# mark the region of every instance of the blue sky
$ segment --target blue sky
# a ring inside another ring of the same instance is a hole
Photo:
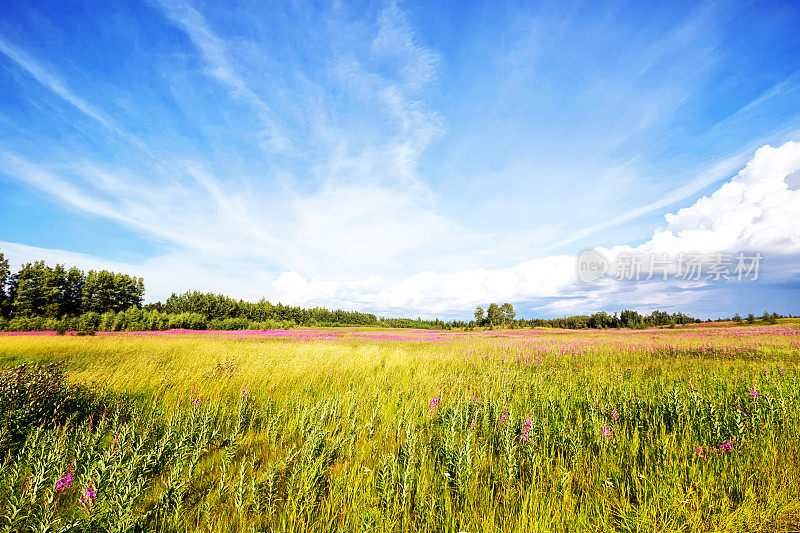
[[[796,2],[664,2],[416,3],[187,2],[154,0],[148,3],[4,2],[0,28],[0,249],[17,264],[37,258],[144,274],[150,301],[187,289],[212,290],[244,298],[368,310],[384,315],[467,317],[476,304],[510,300],[523,316],[548,316],[624,308],[682,310],[715,317],[762,310],[800,313],[800,197],[791,176],[800,168],[800,57],[800,5]],[[577,283],[571,265],[583,249],[598,248],[611,258],[622,251],[764,253],[763,276],[752,283]]]

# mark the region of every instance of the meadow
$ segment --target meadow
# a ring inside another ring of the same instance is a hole
[[[94,410],[17,429],[15,442],[6,421],[4,457],[0,471],[0,531],[428,531],[432,532],[595,531],[800,531],[800,324],[784,323],[767,327],[695,327],[674,329],[566,331],[548,330],[461,332],[361,329],[121,333],[95,335],[0,334],[0,363],[6,376],[43,376],[47,365],[62,361],[66,379],[92,398]],[[17,399],[17,408],[33,413],[35,397]],[[48,391],[65,391],[47,380]]]

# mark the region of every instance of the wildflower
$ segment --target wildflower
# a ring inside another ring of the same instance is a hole
[[[503,412],[499,421],[499,422],[502,426],[503,423],[504,425],[507,420],[507,416],[506,412]]]
[[[57,481],[54,487],[54,492],[62,492],[71,487],[72,482],[73,478],[72,474],[68,472]]]
[[[732,451],[732,444],[729,440],[724,443],[719,445],[719,448],[725,453],[731,453]]]
[[[89,487],[88,487],[84,489],[81,499],[82,502],[90,502],[95,500],[96,498],[96,492],[93,488]]]
[[[242,388],[241,395],[243,397],[245,397],[249,395],[247,389],[247,387],[246,386],[243,390]]]
[[[439,398],[437,397],[431,398],[429,408],[432,409],[436,408],[439,402]]]
[[[610,486],[614,486],[614,485],[613,481],[609,480],[605,480],[607,481],[605,483]]]
[[[617,410],[616,409],[612,411],[612,416],[615,421],[617,421],[618,420],[620,415],[619,414]]]
[[[751,400],[757,400],[758,396],[759,396],[758,392],[754,389],[752,390],[749,393]]]
[[[446,472],[444,472],[443,475],[444,477],[449,478],[451,477],[450,473]]]
[[[608,428],[604,426],[603,428],[602,426],[601,432],[604,437],[610,437],[611,435],[611,429]]]
[[[88,514],[96,498],[96,491],[93,485],[89,485],[91,486],[85,488],[79,502],[80,508],[83,513]]]
[[[366,467],[364,467],[364,474],[366,474],[372,471],[372,470]]]
[[[192,402],[193,406],[196,407],[199,405],[200,401],[199,397],[197,398],[195,398]]]
[[[523,428],[521,436],[521,440],[526,441],[530,440],[529,439],[529,433],[532,427],[532,420],[531,418],[527,418]]]

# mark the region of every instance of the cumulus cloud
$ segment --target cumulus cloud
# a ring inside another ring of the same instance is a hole
[[[780,147],[765,146],[757,150],[752,160],[730,182],[726,183],[711,195],[700,199],[696,203],[673,214],[666,215],[667,227],[655,233],[649,243],[641,248],[650,251],[677,253],[681,251],[704,250],[732,251],[747,250],[756,250],[773,254],[800,254],[800,190],[792,189],[787,179],[800,168],[800,143],[788,142]]]
[[[456,310],[464,310],[489,301],[545,301],[539,305],[550,312],[584,311],[624,302],[634,302],[641,308],[652,309],[670,307],[685,308],[701,297],[699,290],[710,286],[706,280],[657,280],[628,286],[611,278],[598,285],[582,285],[576,277],[575,256],[550,256],[520,263],[512,268],[489,270],[481,269],[449,273],[426,272],[395,280],[372,280],[368,283],[339,283],[308,280],[293,272],[284,272],[271,286],[286,301],[299,300],[306,304],[351,300],[375,309],[388,310],[414,309],[433,314]],[[747,253],[764,253],[765,262],[780,261],[783,266],[797,264],[800,254],[800,191],[790,185],[792,176],[800,170],[800,143],[788,142],[779,147],[763,146],[738,174],[712,194],[701,198],[690,206],[665,216],[666,227],[655,231],[651,239],[638,246],[623,245],[596,249],[613,262],[621,253],[666,254],[672,257],[682,254]],[[798,269],[790,267],[770,271],[773,280],[796,275]]]

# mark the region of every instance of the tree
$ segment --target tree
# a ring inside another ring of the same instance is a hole
[[[8,316],[9,307],[8,295],[6,291],[10,278],[10,272],[9,263],[2,252],[0,252],[0,317]]]
[[[487,311],[486,319],[490,326],[494,326],[498,324],[500,320],[500,310],[499,306],[495,303],[491,303],[488,308]]]
[[[103,313],[109,311],[117,312],[126,310],[131,307],[141,308],[144,292],[143,279],[103,270],[98,272],[89,271],[86,275],[81,291],[82,296],[81,300],[83,312],[94,312]]]
[[[59,281],[64,269],[59,264],[55,270],[47,267],[43,261],[37,261],[33,263],[27,263],[12,277],[10,293],[12,310],[12,315],[18,317],[32,317],[37,316],[58,317],[59,311]]]
[[[65,275],[62,279],[62,284],[60,288],[60,313],[65,316],[76,317],[82,315],[82,292],[85,278],[83,272],[76,267],[72,267]]]
[[[515,313],[513,307],[510,303],[504,303],[500,308],[500,316],[501,320],[504,325],[512,321],[515,317]]]
[[[482,325],[482,324],[484,320],[484,311],[482,307],[481,306],[477,306],[474,312],[475,321],[478,326]]]

